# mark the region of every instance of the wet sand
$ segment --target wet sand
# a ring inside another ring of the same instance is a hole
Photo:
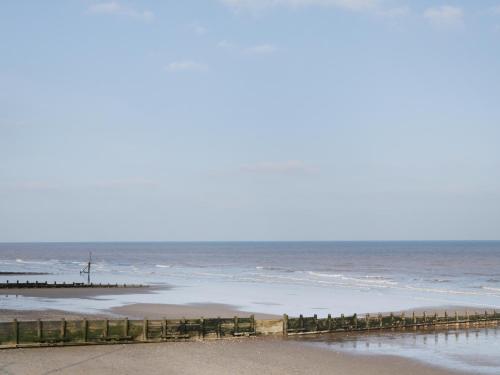
[[[173,342],[154,344],[108,345],[0,350],[0,373],[19,374],[116,374],[135,374],[141,372],[152,374],[256,374],[328,374],[359,375],[379,373],[386,375],[412,374],[417,375],[443,375],[460,373],[434,367],[401,357],[377,355],[372,356],[347,354],[319,347],[309,346],[296,339],[284,339],[280,337],[260,337],[254,338],[197,341],[193,342]],[[251,315],[252,312],[239,311],[237,306],[207,303],[186,305],[158,304],[134,304],[118,307],[92,314],[81,314],[58,310],[32,310],[26,311],[0,310],[0,320],[33,320],[40,318],[45,320],[115,317],[144,318],[156,319],[165,317],[172,318],[226,317]],[[256,319],[277,318],[272,315],[255,313]]]
[[[298,343],[274,338],[217,340],[200,342],[99,346],[5,350],[0,352],[0,372],[11,374],[135,374],[202,374],[207,375],[218,374],[310,374],[369,375],[373,374],[396,375],[446,375],[459,373],[428,366],[421,363],[396,357],[382,356],[353,356],[320,348],[307,347]]]
[[[9,321],[15,318],[19,320],[35,320],[39,319],[46,320],[57,320],[63,318],[67,320],[89,318],[120,318],[127,317],[133,319],[141,319],[145,318],[154,319],[176,319],[181,318],[194,319],[204,317],[219,317],[230,318],[235,316],[244,317],[254,314],[256,319],[274,319],[280,317],[275,315],[245,311],[239,310],[237,306],[222,304],[213,304],[207,303],[205,304],[175,305],[171,304],[132,304],[99,311],[93,314],[86,314],[53,309],[45,310],[22,310],[0,309],[0,321]]]
[[[137,318],[141,319],[145,317],[152,319],[161,319],[165,317],[168,319],[183,318],[218,317],[249,316],[254,314],[256,319],[273,319],[280,316],[268,314],[243,311],[239,310],[237,306],[222,304],[213,304],[208,303],[204,304],[175,305],[171,304],[134,304],[117,307],[110,309],[110,312],[131,318]]]
[[[40,297],[45,298],[91,298],[99,296],[112,295],[141,294],[153,293],[158,290],[171,288],[168,286],[145,286],[143,287],[126,287],[96,288],[98,287],[88,288],[83,287],[79,288],[18,288],[0,289],[0,295],[11,296]]]

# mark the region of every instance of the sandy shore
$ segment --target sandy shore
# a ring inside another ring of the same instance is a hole
[[[273,319],[279,317],[275,315],[245,311],[239,310],[237,306],[221,304],[213,304],[208,303],[204,304],[175,305],[173,304],[133,304],[112,308],[108,310],[102,310],[93,314],[86,314],[74,312],[53,309],[43,310],[22,310],[0,309],[0,321],[9,321],[15,318],[19,320],[34,320],[38,319],[49,320],[57,320],[63,318],[69,320],[73,319],[94,318],[114,318],[127,317],[131,319],[141,319],[145,318],[154,319],[160,319],[164,318],[171,319],[183,318],[222,317],[228,318],[236,316],[244,317],[254,314],[256,319]]]
[[[376,356],[354,356],[318,348],[310,347],[294,342],[278,339],[260,338],[258,339],[223,340],[195,342],[75,347],[5,350],[0,352],[0,372],[11,374],[155,374],[243,374],[319,374],[360,375],[369,374],[400,375],[445,375],[454,373],[397,357]]]
[[[38,288],[0,289],[0,295],[9,296],[41,297],[46,298],[92,298],[97,296],[110,295],[141,294],[153,293],[158,290],[163,289],[168,289],[170,286],[150,286],[146,287],[129,287],[107,288],[42,288],[36,289]]]
[[[167,319],[184,318],[217,317],[249,316],[254,314],[256,319],[272,319],[278,317],[275,315],[243,311],[239,310],[237,306],[221,304],[211,304],[207,303],[205,304],[173,305],[174,304],[134,304],[117,307],[110,309],[110,312],[131,318],[142,318],[146,317],[152,319],[161,319],[165,316]]]

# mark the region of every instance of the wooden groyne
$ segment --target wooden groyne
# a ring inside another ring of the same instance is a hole
[[[424,312],[420,315],[413,313],[409,316],[403,313],[398,315],[391,314],[387,315],[378,314],[374,316],[369,314],[362,316],[355,314],[351,316],[347,316],[333,317],[329,314],[326,318],[319,319],[315,314],[313,317],[304,317],[301,315],[297,318],[290,318],[285,314],[283,317],[283,335],[289,335],[312,334],[357,331],[398,330],[414,329],[441,328],[466,328],[472,326],[484,326],[492,324],[497,324],[500,320],[500,314],[495,311],[491,313],[486,312],[482,313],[475,312],[470,315],[467,311],[464,315],[460,315],[456,312],[449,314],[445,311],[443,315],[434,314],[428,315]]]
[[[64,282],[60,283],[55,282],[51,283],[46,282],[37,282],[39,281],[31,282],[28,281],[24,282],[20,282],[17,279],[16,282],[11,282],[10,283],[8,279],[5,283],[0,283],[0,289],[24,289],[57,288],[142,288],[147,287],[147,285],[137,284],[120,284],[116,283],[112,284],[108,283],[79,283],[75,282],[69,283]]]
[[[410,316],[402,315],[365,315],[361,318],[358,315],[320,318],[314,317],[289,317],[285,314],[282,319],[255,319],[253,315],[249,317],[218,318],[142,320],[116,319],[95,319],[47,321],[22,321],[0,322],[0,349],[25,347],[83,345],[159,342],[185,340],[219,339],[232,337],[262,335],[282,335],[282,336],[341,332],[419,329],[457,328],[478,327],[497,325],[500,320],[500,313],[495,312],[491,313],[486,312],[461,315],[457,314],[431,315],[424,313],[418,316],[414,313]]]

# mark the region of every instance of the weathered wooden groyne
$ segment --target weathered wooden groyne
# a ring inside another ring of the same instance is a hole
[[[147,287],[146,285],[138,284],[98,283],[87,283],[79,282],[65,283],[67,282],[58,283],[54,281],[53,283],[46,282],[37,282],[39,281],[32,282],[28,281],[24,282],[20,282],[17,279],[16,282],[11,282],[10,283],[8,279],[5,283],[0,283],[0,289],[28,289],[51,288],[142,288]]]
[[[376,315],[365,314],[363,317],[356,314],[349,316],[332,317],[329,315],[325,318],[320,319],[315,315],[312,317],[304,317],[301,315],[297,318],[290,318],[285,314],[283,318],[283,335],[313,334],[335,332],[358,331],[395,330],[437,328],[464,328],[472,326],[482,326],[490,324],[495,324],[500,321],[500,314],[495,311],[489,313],[486,311],[482,313],[475,312],[471,314],[466,311],[464,315],[460,315],[456,312],[449,314],[445,311],[443,315],[439,315],[436,313],[429,315],[424,312],[420,315],[413,313],[409,316],[404,313],[397,315],[392,314],[384,315],[380,314]]]
[[[333,317],[329,314],[326,318],[310,317],[289,317],[285,314],[282,319],[255,319],[253,315],[249,317],[218,318],[142,320],[116,319],[96,319],[45,321],[20,321],[0,322],[0,349],[26,347],[109,344],[159,342],[185,340],[197,340],[262,335],[298,335],[342,332],[390,330],[456,328],[476,327],[497,325],[500,320],[500,314],[495,311],[460,315],[456,313],[440,315],[435,314],[429,315],[425,313],[418,315],[393,314],[372,316],[367,314],[362,317],[357,315]]]

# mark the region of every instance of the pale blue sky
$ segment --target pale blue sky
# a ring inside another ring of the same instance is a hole
[[[87,1],[10,1],[0,3],[0,241],[236,240],[498,239],[500,224],[500,1],[321,0]]]

